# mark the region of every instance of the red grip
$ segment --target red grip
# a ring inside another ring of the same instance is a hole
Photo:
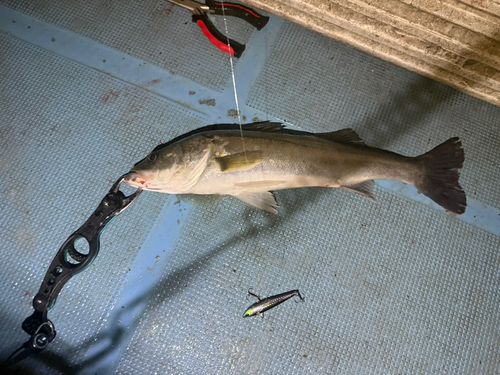
[[[233,48],[222,42],[212,35],[205,24],[203,20],[197,20],[196,22],[198,26],[202,29],[203,34],[209,39],[210,43],[211,43],[222,51],[231,55],[232,56],[234,56],[234,52]]]

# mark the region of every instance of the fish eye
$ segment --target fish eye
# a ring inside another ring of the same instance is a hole
[[[150,156],[149,154],[148,161],[152,162],[156,161],[157,157],[157,155],[155,154],[151,154]]]

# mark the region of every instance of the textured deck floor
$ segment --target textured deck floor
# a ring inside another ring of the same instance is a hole
[[[267,26],[258,33],[238,21],[227,20],[232,37],[247,44],[247,51],[234,65],[241,112],[245,119],[280,120],[303,130],[322,132],[353,127],[368,144],[415,156],[456,135],[462,139],[467,157],[460,179],[470,201],[466,214],[459,217],[448,214],[407,185],[382,181],[377,184],[375,202],[345,191],[326,189],[303,189],[277,192],[280,216],[258,211],[233,198],[184,199],[146,192],[104,231],[97,261],[67,284],[49,315],[59,334],[47,351],[16,366],[13,373],[70,374],[166,374],[270,374],[381,373],[494,374],[500,366],[499,262],[500,258],[500,108],[484,102],[273,16]],[[0,346],[1,361],[28,338],[20,324],[33,311],[30,304],[58,247],[90,214],[115,180],[159,143],[206,124],[236,122],[229,58],[207,42],[187,12],[160,1],[130,2],[42,2],[4,1],[0,8],[0,187],[2,214],[0,221],[0,281],[3,286],[0,327],[5,338]],[[298,288],[306,298],[306,303],[287,302],[259,319],[242,319],[242,314],[251,302],[244,299],[250,286],[263,297]]]

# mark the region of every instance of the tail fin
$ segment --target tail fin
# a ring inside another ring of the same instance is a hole
[[[464,214],[466,207],[466,196],[458,181],[459,176],[458,169],[462,167],[464,160],[464,153],[460,139],[456,137],[448,140],[427,153],[416,158],[425,166],[426,174],[422,181],[416,185],[420,192],[424,194],[444,208],[448,211],[458,214]]]

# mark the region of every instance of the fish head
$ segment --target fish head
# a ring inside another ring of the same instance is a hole
[[[135,164],[128,174],[125,177],[125,182],[133,187],[140,188],[147,190],[169,192],[169,188],[172,188],[169,183],[175,180],[175,176],[180,170],[184,168],[184,164],[182,160],[182,152],[180,152],[178,145],[173,145],[162,150],[153,150],[147,157]]]
[[[212,153],[211,140],[204,137],[192,137],[185,140],[163,146],[159,146],[150,153],[147,157],[136,164],[125,178],[125,182],[134,187],[160,192],[172,194],[178,194],[189,193],[191,188],[199,181],[205,170],[210,160]]]

